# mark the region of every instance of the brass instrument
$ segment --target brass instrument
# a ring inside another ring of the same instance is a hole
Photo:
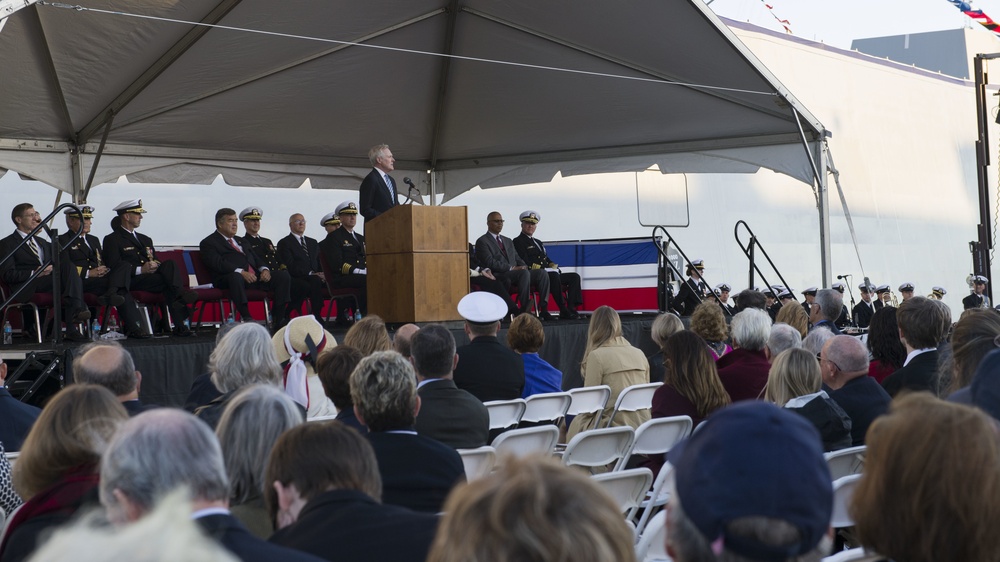
[[[891,298],[891,304],[894,308],[898,308],[899,306],[899,302],[896,294],[890,291],[889,293]]]

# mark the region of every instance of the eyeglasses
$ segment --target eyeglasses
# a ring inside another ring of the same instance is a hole
[[[505,220],[503,219],[491,219],[490,222],[499,223],[505,223]]]
[[[36,212],[32,213],[30,213],[22,215],[22,218],[40,218],[40,213]]]
[[[304,224],[307,222],[304,220],[298,220],[294,221],[291,221],[291,224]]]

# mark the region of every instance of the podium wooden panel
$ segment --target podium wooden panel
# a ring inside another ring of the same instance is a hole
[[[466,207],[399,205],[365,225],[368,277],[368,310],[388,323],[425,322],[460,320],[457,310],[457,302],[469,292],[467,214]]]

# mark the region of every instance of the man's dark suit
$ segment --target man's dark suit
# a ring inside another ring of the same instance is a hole
[[[379,215],[387,211],[398,204],[398,185],[393,178],[389,176],[394,185],[394,192],[396,196],[391,195],[388,187],[379,170],[373,168],[363,181],[360,187],[359,202],[360,211],[366,222],[374,219]]]
[[[419,434],[438,441],[456,449],[468,449],[480,447],[488,444],[489,432],[489,416],[486,408],[481,401],[468,392],[457,388],[452,379],[432,379],[421,385],[418,390],[421,406],[415,424],[416,429]]]
[[[851,419],[852,446],[864,445],[866,432],[874,419],[883,414],[888,410],[891,398],[875,379],[867,375],[862,375],[848,381],[839,389],[833,390],[824,384],[823,389],[848,415]]]
[[[0,387],[0,441],[7,452],[14,452],[19,451],[28,432],[41,412],[39,408],[26,404],[14,398],[6,388]]]
[[[329,233],[320,245],[320,250],[325,258],[332,274],[331,285],[337,288],[351,288],[359,290],[359,306],[364,314],[367,310],[367,278],[366,274],[352,273],[357,269],[366,269],[366,256],[364,242],[364,236],[355,232],[348,232],[346,228],[342,227]]]
[[[875,311],[874,304],[872,303],[868,303],[863,300],[857,303],[852,311],[852,316],[858,328],[867,328],[870,324]]]
[[[435,534],[439,518],[434,515],[416,512],[392,505],[382,505],[360,491],[340,489],[321,493],[309,500],[302,509],[295,524],[275,532],[269,540],[274,543],[337,562],[387,561],[402,562],[424,562]]]
[[[132,268],[127,262],[121,261],[103,277],[88,277],[89,270],[105,265],[100,240],[91,234],[79,236],[66,250],[68,257],[75,267],[81,279],[83,292],[100,296],[109,295],[121,295],[125,302],[116,308],[124,324],[126,335],[135,336],[141,332],[139,311],[130,291]],[[60,243],[65,246],[75,233],[67,232],[59,236]]]
[[[549,279],[550,292],[560,311],[571,315],[578,306],[582,305],[581,277],[577,274],[570,272],[546,272]],[[543,242],[522,232],[519,236],[513,239],[514,246],[521,259],[532,269],[558,268],[556,264],[548,257],[545,251]],[[568,299],[564,297],[562,289],[564,285],[567,287]]]
[[[37,277],[27,287],[17,298],[17,302],[26,302],[37,292],[52,292],[53,275],[60,275],[64,308],[66,312],[65,318],[69,318],[77,311],[85,309],[82,284],[74,266],[65,253],[61,254],[60,271]],[[39,257],[32,252],[27,243],[15,251],[13,258],[6,263],[2,272],[3,280],[14,290],[25,284],[34,270],[40,267]],[[9,255],[23,239],[19,233],[15,231],[0,241],[0,250],[3,256]],[[42,259],[47,260],[53,256],[52,244],[35,236],[34,240],[42,253]]]
[[[505,289],[503,283],[495,278],[491,279],[481,274],[482,275],[470,277],[470,286],[475,289],[490,292],[500,297],[507,304],[508,310],[508,314],[515,315],[519,312],[517,305],[511,298],[509,290]],[[474,270],[482,272],[483,267],[479,262],[475,250],[475,246],[469,243],[469,264],[470,270]]]
[[[122,404],[128,413],[129,417],[133,417],[143,412],[157,408],[157,406],[143,404],[140,400],[136,399],[137,400],[131,400],[123,401]]]
[[[196,522],[208,536],[220,543],[224,548],[244,562],[269,562],[274,561],[315,562],[323,560],[309,554],[267,542],[253,536],[233,515],[214,514],[196,518]]]
[[[905,365],[886,378],[882,383],[883,387],[890,396],[894,398],[903,390],[916,391],[928,391],[936,395],[938,388],[938,373],[939,353],[936,349],[915,356]]]
[[[521,356],[502,345],[496,336],[478,336],[468,344],[458,348],[459,362],[453,374],[454,383],[457,387],[470,393],[481,401],[508,400],[520,398],[525,384],[524,364]]]
[[[264,266],[253,251],[243,246],[241,240],[237,237],[232,238],[242,251],[235,248],[227,242],[227,238],[216,230],[200,242],[201,257],[212,276],[212,282],[215,287],[229,290],[231,300],[245,317],[248,299],[246,293],[246,288],[272,289],[275,295],[275,324],[279,326],[287,314],[287,309],[290,299],[290,278],[287,271],[270,271],[271,278],[269,282],[263,282],[259,278]],[[237,270],[249,271],[251,267],[259,280],[249,285]]]
[[[297,238],[292,233],[277,242],[278,258],[286,267],[291,279],[291,292],[293,299],[292,309],[301,309],[302,299],[309,297],[311,304],[311,312],[315,318],[322,319],[322,309],[325,300],[323,290],[326,283],[315,274],[322,271],[319,262],[319,243],[313,238],[303,237],[308,249],[304,248]]]
[[[454,449],[432,439],[411,433],[379,432],[370,432],[367,436],[375,452],[383,485],[383,495],[382,500],[384,504],[396,505],[423,512],[438,513],[442,510],[445,499],[454,486],[465,481],[464,465],[459,455]]]
[[[526,265],[517,252],[512,240],[501,235],[502,246],[497,240],[497,235],[488,232],[476,240],[476,256],[481,265],[490,269],[494,276],[504,284],[505,290],[509,291],[512,284],[516,284],[518,288],[518,298],[520,305],[520,313],[529,310],[530,300],[530,289],[533,285],[539,294],[541,311],[547,314],[547,303],[550,289],[548,277],[543,269],[532,270],[528,269],[512,270],[513,267]]]

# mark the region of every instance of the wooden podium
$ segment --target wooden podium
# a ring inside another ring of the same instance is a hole
[[[365,225],[366,249],[368,276],[368,310],[388,323],[429,322],[460,320],[457,310],[458,301],[469,292],[469,273],[467,221],[467,207],[398,205]]]

